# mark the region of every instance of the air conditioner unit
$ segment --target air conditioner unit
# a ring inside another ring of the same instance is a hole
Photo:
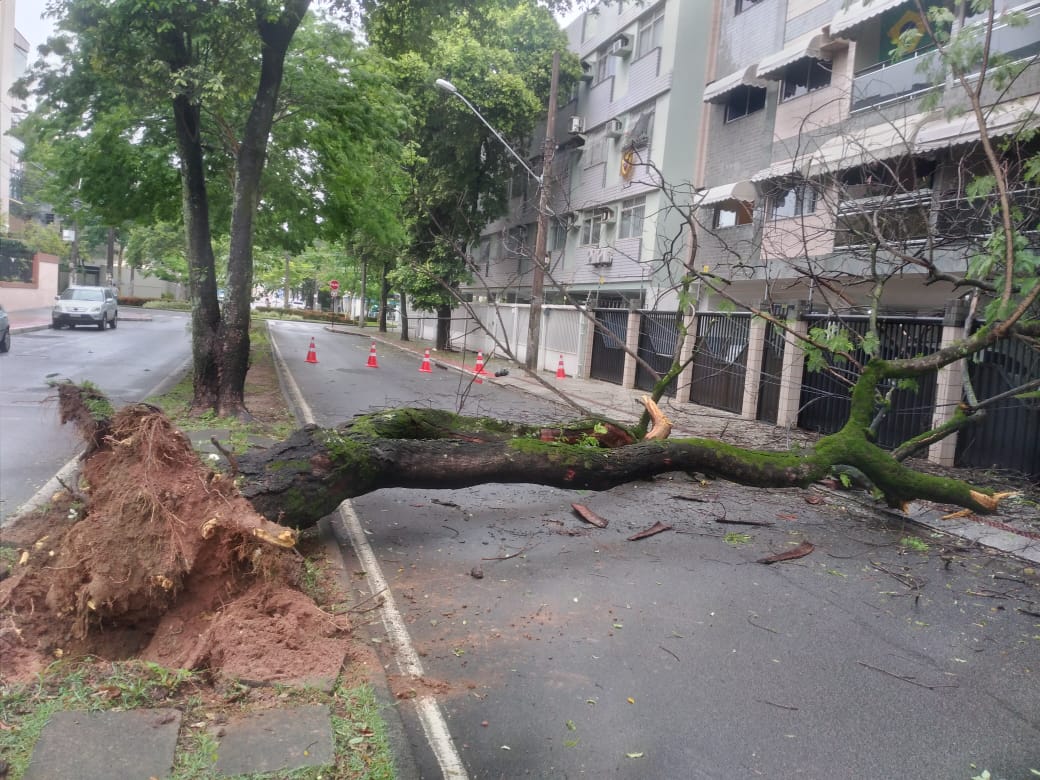
[[[596,209],[596,212],[603,224],[613,224],[616,219],[616,215],[614,209],[605,206]]]
[[[627,57],[631,55],[632,51],[632,45],[630,39],[624,35],[620,35],[608,46],[608,54],[612,56],[623,57]]]
[[[595,69],[593,63],[583,59],[580,64],[581,64],[582,71],[581,80],[588,83],[593,81],[595,76]]]
[[[573,135],[582,134],[585,132],[585,126],[584,117],[575,115],[570,117],[569,133]]]
[[[572,211],[560,215],[561,220],[568,230],[576,230],[580,228],[582,223],[582,218],[580,214]]]
[[[594,266],[608,266],[612,264],[613,254],[611,247],[594,247],[588,250],[588,264]]]
[[[606,137],[614,139],[620,138],[623,134],[624,130],[624,126],[621,120],[616,118],[614,118],[607,121],[605,131]]]

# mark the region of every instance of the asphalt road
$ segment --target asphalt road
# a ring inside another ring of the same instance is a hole
[[[595,494],[525,485],[491,485],[460,491],[385,490],[352,501],[423,663],[424,680],[393,679],[421,778],[445,775],[408,697],[434,692],[469,778],[922,778],[970,778],[987,768],[998,778],[1027,778],[1040,764],[1040,625],[1037,577],[1012,560],[888,522],[881,513],[858,514],[838,498],[807,491],[764,491],[676,474]],[[379,369],[367,368],[368,340],[323,332],[315,326],[277,323],[276,341],[318,423],[327,425],[373,409],[401,404],[457,408],[466,380],[452,371],[420,374],[413,358],[388,350],[378,355]],[[466,412],[558,420],[560,410],[487,383],[468,390]],[[767,566],[755,560],[807,540],[816,547],[806,558]],[[364,627],[391,674],[396,668],[380,622]],[[601,531],[578,520],[569,506],[584,502],[611,523]],[[660,520],[673,529],[639,542],[626,538]],[[318,365],[304,362],[311,336],[317,340]],[[356,596],[367,599],[372,588],[358,575]],[[770,522],[769,526],[726,525],[718,520]]]
[[[188,361],[191,343],[186,334],[189,320],[185,313],[160,311],[130,315],[124,309],[116,330],[87,328],[30,331],[13,336],[11,351],[0,357],[0,521],[10,516],[83,447],[74,430],[60,425],[54,392],[47,382],[65,379],[94,382],[117,404],[143,400]]]

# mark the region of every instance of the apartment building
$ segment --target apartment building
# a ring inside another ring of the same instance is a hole
[[[561,97],[556,125],[558,146],[550,177],[551,205],[545,294],[548,302],[576,301],[623,307],[676,308],[677,263],[684,261],[688,238],[680,217],[660,188],[662,171],[680,199],[689,204],[702,105],[700,95],[710,31],[710,0],[664,0],[654,3],[625,1],[603,4],[581,14],[566,30],[572,50],[580,56],[584,74],[573,94]],[[537,218],[537,184],[520,168],[510,185],[510,215],[486,227],[473,260],[483,279],[469,291],[478,299],[484,296],[500,301],[525,302],[530,298],[532,257]]]
[[[8,93],[11,87],[27,68],[30,46],[25,37],[15,29],[15,2],[1,2],[0,7],[0,218],[7,229],[11,228],[10,205],[12,196],[18,201],[18,180],[20,143],[7,134],[16,122],[18,115],[25,112],[25,104]]]
[[[803,301],[819,310],[852,311],[880,308],[892,312],[942,312],[947,300],[962,293],[946,282],[926,283],[928,269],[961,277],[977,247],[974,238],[990,233],[986,206],[966,199],[965,187],[983,167],[975,119],[966,114],[964,87],[942,76],[941,59],[914,2],[892,0],[723,0],[717,7],[720,30],[703,98],[710,106],[700,220],[703,227],[698,263],[732,282],[727,291],[746,303]],[[1019,132],[1024,118],[1035,116],[1040,96],[1040,70],[1030,66],[999,90],[988,86],[983,95],[990,137]],[[998,11],[1020,10],[1024,17],[1012,23],[998,21],[992,32],[992,52],[1027,64],[1040,48],[1040,4],[998,2]],[[959,20],[956,27],[985,35],[984,14]],[[1035,211],[1034,192],[1017,187],[1018,204]],[[893,61],[893,51],[901,40],[907,51]]]

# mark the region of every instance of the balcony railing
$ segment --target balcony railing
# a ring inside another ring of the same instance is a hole
[[[934,77],[939,65],[937,51],[928,50],[894,63],[881,63],[865,70],[856,75],[853,80],[851,110],[855,111],[892,101],[910,98],[933,88],[942,87],[935,83]],[[1017,26],[998,24],[993,27],[990,50],[994,53],[999,53],[1013,61],[1035,56],[1040,52],[1040,8],[1028,12],[1024,24]],[[984,30],[980,23],[977,27],[979,36],[983,36]]]
[[[935,87],[932,76],[936,63],[937,52],[933,50],[895,63],[878,65],[855,76],[853,81],[851,110],[855,111],[895,100],[904,99],[926,91]]]

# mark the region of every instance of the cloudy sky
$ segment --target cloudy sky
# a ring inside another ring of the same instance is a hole
[[[41,15],[45,4],[42,0],[16,0],[15,16],[16,20],[16,28],[28,39],[30,46],[30,52],[34,54],[37,46],[45,42],[47,36],[53,32],[53,23],[51,19],[43,19]]]

